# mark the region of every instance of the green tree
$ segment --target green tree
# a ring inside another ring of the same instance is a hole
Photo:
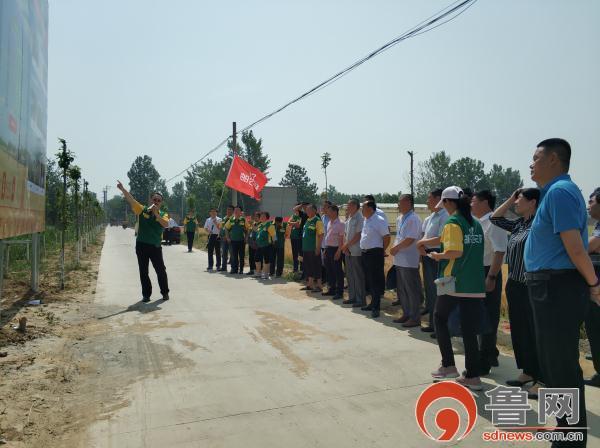
[[[329,185],[328,188],[328,200],[329,200],[335,204],[340,205],[347,203],[347,202],[352,196],[349,194],[344,193],[337,191],[336,187],[333,185]]]
[[[181,181],[174,184],[171,193],[169,197],[169,206],[172,212],[177,213],[182,220],[185,213],[186,213],[185,200],[186,195],[185,190],[185,185],[183,181]]]
[[[499,204],[503,202],[516,190],[523,187],[523,181],[518,171],[511,168],[504,169],[501,165],[494,164],[487,174],[486,184],[496,195],[498,199],[497,202]]]
[[[185,185],[188,196],[193,198],[198,216],[205,217],[208,215],[208,210],[212,207],[217,207],[224,191],[224,181],[230,165],[224,161],[218,162],[208,159],[188,170],[185,176]]]
[[[137,156],[127,174],[129,181],[130,192],[135,199],[140,202],[146,204],[149,200],[150,196],[153,191],[160,191],[164,196],[166,193],[166,186],[163,179],[161,183],[160,175],[152,163],[152,159],[149,155]]]
[[[444,188],[451,185],[450,169],[451,159],[444,151],[440,151],[431,155],[429,159],[418,164],[415,176],[415,193],[417,202],[424,202],[429,192],[437,188]]]
[[[269,170],[271,161],[268,155],[265,154],[262,145],[262,139],[257,140],[252,131],[251,130],[242,133],[241,142],[244,145],[240,155],[249,163],[260,170],[268,176],[268,170]]]
[[[299,165],[290,163],[283,177],[279,183],[280,186],[295,187],[297,188],[297,195],[298,201],[315,202],[319,199],[317,194],[318,188],[316,183],[313,183],[309,177],[305,168]]]
[[[115,222],[119,224],[126,219],[126,210],[128,205],[122,195],[116,195],[109,199],[108,198],[105,212],[109,221]]]
[[[445,188],[451,185],[455,185],[465,188],[470,188],[474,190],[489,189],[495,193],[500,201],[504,200],[516,189],[522,187],[523,183],[519,172],[511,168],[504,169],[501,165],[494,164],[486,174],[484,162],[468,157],[464,157],[452,162],[450,158],[445,152],[441,151],[433,154],[427,161],[420,163],[417,171],[415,188],[417,202],[425,202],[429,191],[439,188]]]
[[[484,163],[478,160],[467,157],[463,157],[453,162],[450,167],[450,178],[454,185],[464,188],[470,188],[474,191],[482,189],[487,181]]]
[[[52,159],[47,159],[46,172],[46,219],[46,224],[56,226],[59,221],[59,214],[60,206],[59,204],[60,192],[62,185],[61,175],[58,170],[57,162]]]

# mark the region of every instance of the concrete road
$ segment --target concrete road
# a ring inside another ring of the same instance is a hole
[[[206,252],[187,253],[183,246],[164,247],[172,300],[163,304],[157,290],[150,305],[136,304],[140,297],[132,231],[108,227],[102,256],[96,297],[98,317],[110,327],[105,337],[106,359],[102,377],[113,377],[118,387],[99,382],[102,412],[88,429],[86,447],[301,447],[415,447],[440,446],[423,435],[415,422],[415,403],[420,393],[431,383],[429,372],[438,366],[440,358],[436,342],[418,330],[402,330],[386,314],[376,321],[366,317],[365,313],[298,292],[299,284],[271,283],[266,285],[257,280],[206,272]],[[481,392],[475,394],[480,412],[474,431],[459,446],[482,447],[481,432],[493,429],[490,414],[482,408],[489,401]],[[600,446],[600,391],[588,389],[589,419],[594,433],[588,446]],[[485,382],[487,391],[517,374],[513,357],[501,356],[501,366]],[[464,366],[464,357],[457,355],[459,369]],[[537,410],[537,401],[530,402]]]

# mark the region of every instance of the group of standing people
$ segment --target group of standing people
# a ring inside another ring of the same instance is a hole
[[[430,374],[435,382],[452,379],[472,390],[482,390],[481,378],[499,365],[497,342],[503,284],[502,265],[508,263],[508,276],[505,287],[513,348],[517,365],[523,373],[506,383],[526,389],[530,398],[536,398],[539,386],[579,389],[579,421],[574,430],[586,433],[585,384],[600,387],[600,224],[588,242],[588,214],[583,196],[568,174],[572,149],[566,140],[556,138],[542,141],[537,145],[531,166],[531,177],[540,187],[520,189],[496,209],[494,193],[486,190],[474,192],[455,186],[431,191],[426,202],[431,214],[422,222],[414,210],[414,197],[408,194],[399,196],[395,238],[392,242],[388,220],[371,195],[347,201],[345,222],[341,220],[339,207],[325,200],[320,209],[315,204],[299,203],[287,223],[280,217],[273,219],[264,210],[246,218],[240,206],[229,206],[223,219],[212,209],[204,225],[208,238],[209,271],[213,271],[215,254],[217,271],[227,271],[229,254],[232,275],[243,274],[247,245],[250,274],[266,279],[282,275],[286,238],[290,239],[294,271],[302,274],[304,291],[330,296],[335,300],[343,299],[346,279],[348,292],[343,303],[369,311],[373,318],[379,317],[381,300],[386,286],[385,257],[392,256],[397,298],[393,304],[401,307],[402,313],[394,321],[406,328],[419,327],[438,341],[442,364]],[[142,207],[119,183],[119,187],[141,221],[136,246],[144,301],[150,297],[151,287],[148,277],[148,261],[152,261],[157,272],[163,300],[168,300],[168,285],[161,252],[159,230],[168,225],[168,217],[160,211],[161,194],[153,194],[151,206]],[[585,321],[596,374],[584,383],[579,357],[580,328]],[[462,336],[465,352],[465,370],[459,373],[454,359],[451,336]],[[600,220],[600,188],[589,196],[589,213],[595,220]],[[198,222],[190,213],[184,222],[190,252]],[[559,430],[570,431],[566,416],[557,419]],[[422,316],[429,314],[428,325],[421,326]]]

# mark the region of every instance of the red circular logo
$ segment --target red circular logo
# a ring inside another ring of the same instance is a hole
[[[442,441],[452,441],[464,439],[472,430],[477,420],[477,406],[472,394],[468,389],[458,383],[447,381],[434,383],[422,392],[417,401],[415,409],[416,420],[422,432],[427,436],[433,440]],[[435,415],[435,423],[442,432],[440,436],[436,438],[430,434],[425,425],[425,417],[430,406],[436,401],[445,398],[454,400],[455,406],[447,406],[437,411]],[[464,409],[467,415],[466,427],[462,435],[457,435],[461,426],[461,414],[456,410],[461,408]]]

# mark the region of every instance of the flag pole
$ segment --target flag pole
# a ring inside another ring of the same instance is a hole
[[[236,154],[237,156],[237,139],[236,122],[233,122],[233,131],[232,135],[233,139],[233,152],[234,158]],[[232,203],[234,207],[237,206],[237,191],[233,189],[232,190]],[[232,162],[233,164],[233,159]]]

